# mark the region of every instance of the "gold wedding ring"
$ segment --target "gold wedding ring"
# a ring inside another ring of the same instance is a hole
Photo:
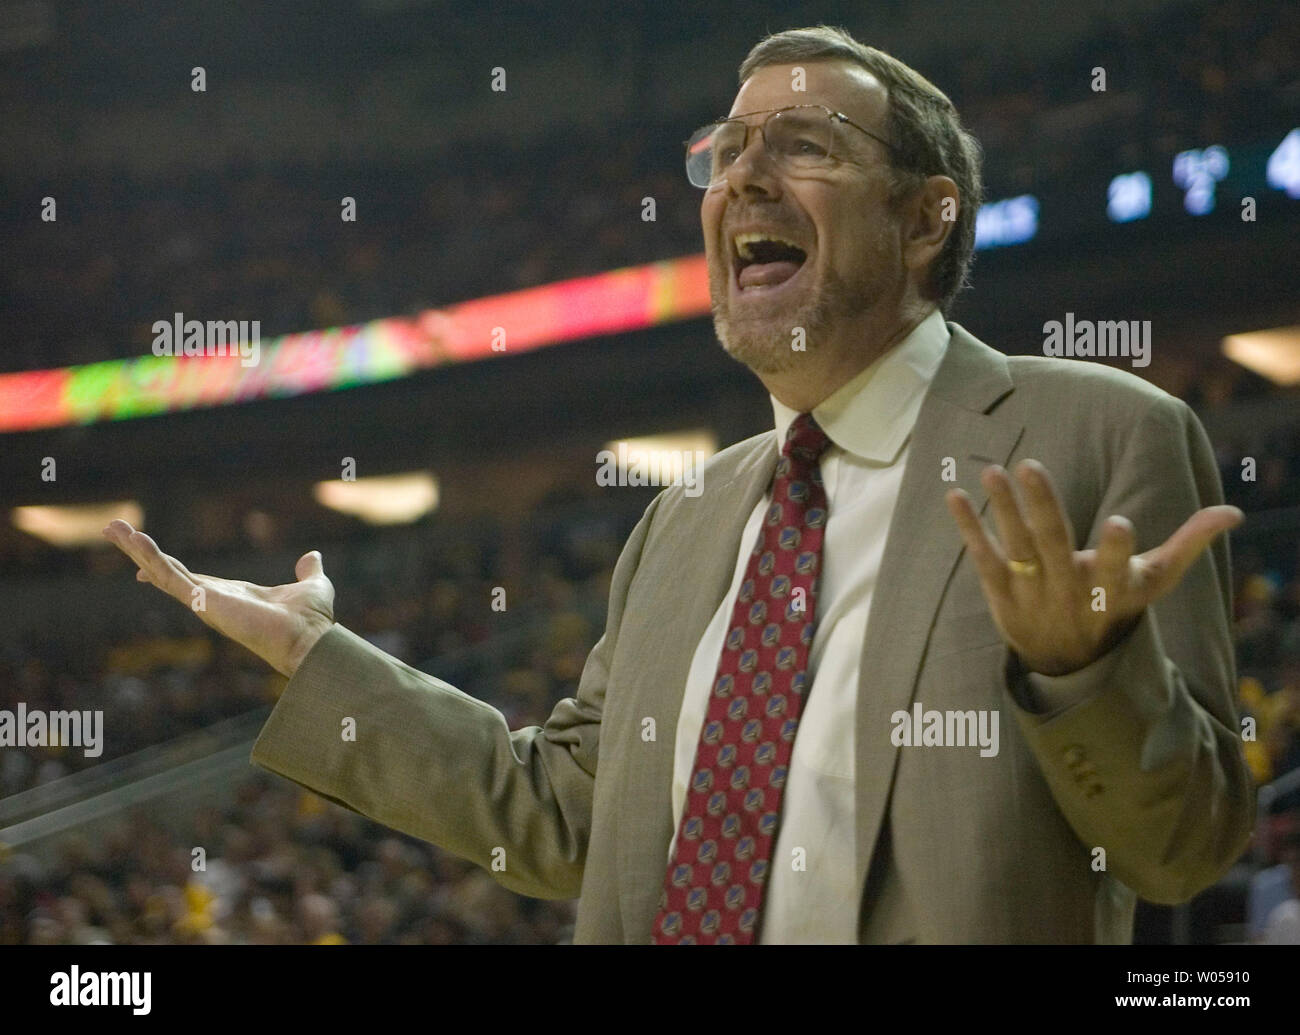
[[[1037,559],[1023,560],[1008,559],[1008,564],[1011,570],[1014,574],[1023,575],[1032,577],[1037,575],[1040,569]]]

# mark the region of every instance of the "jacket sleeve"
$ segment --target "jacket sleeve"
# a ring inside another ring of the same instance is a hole
[[[1255,790],[1241,745],[1231,625],[1231,585],[1227,536],[1220,536],[1191,567],[1176,588],[1149,607],[1123,641],[1083,670],[1059,678],[1026,673],[1012,651],[1005,672],[1015,714],[1064,816],[1087,848],[1105,848],[1107,870],[1147,901],[1169,904],[1185,901],[1221,877],[1245,850],[1255,817]],[[1198,509],[1223,502],[1222,486],[1208,437],[1192,411],[1181,401],[1168,395],[1154,403],[1134,430],[1108,482],[1087,541],[1097,544],[1105,518],[1118,513],[1134,522],[1138,553],[1157,546]]]
[[[579,894],[590,829],[603,703],[625,602],[660,496],[648,507],[624,547],[613,573],[605,631],[586,661],[576,697],[559,701],[544,725],[510,731],[501,712],[442,681],[405,665],[338,624],[318,640],[291,678],[253,747],[251,761],[387,826],[428,841],[484,867],[500,884],[518,893],[540,898],[573,898]]]

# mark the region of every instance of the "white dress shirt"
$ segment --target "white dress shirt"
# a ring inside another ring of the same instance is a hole
[[[866,624],[886,540],[906,463],[911,433],[925,394],[946,350],[950,335],[939,310],[930,314],[898,345],[873,362],[811,412],[831,441],[820,461],[828,509],[808,671],[811,682],[793,748],[760,923],[759,943],[848,944],[857,942],[859,912],[856,894],[854,748],[855,713]],[[713,682],[738,591],[770,499],[770,488],[751,513],[739,544],[733,581],[697,646],[688,675],[677,727],[672,794],[674,830],[678,829]],[[797,413],[772,397],[778,454]],[[668,861],[676,850],[675,834]]]

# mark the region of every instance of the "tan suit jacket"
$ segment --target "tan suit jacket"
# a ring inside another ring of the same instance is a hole
[[[982,467],[1036,457],[1052,472],[1079,545],[1096,545],[1103,519],[1120,513],[1134,522],[1140,552],[1163,542],[1194,510],[1223,500],[1208,438],[1187,405],[1132,375],[1093,362],[1002,355],[950,322],[951,342],[919,413],[863,642],[856,720],[856,898],[861,942],[1087,942],[1130,941],[1135,895],[1160,904],[1183,901],[1219,878],[1242,853],[1253,821],[1254,790],[1238,736],[1227,542],[1222,536],[1117,648],[1073,678],[1083,698],[1055,714],[1036,713],[1034,692],[993,624],[976,575],[943,498],[955,483],[985,509]],[[545,899],[580,895],[575,942],[648,943],[673,835],[670,794],[676,724],[692,653],[730,584],[745,520],[771,483],[778,452],[771,430],[719,452],[704,468],[702,495],[668,487],[649,505],[615,565],[605,632],[588,658],[576,697],[558,703],[544,726],[510,731],[498,710],[399,662],[337,624],[317,643],[283,693],[253,749],[252,761],[359,812],[477,862],[511,890]],[[1001,750],[990,758],[975,748],[893,746],[891,715],[915,702],[930,710],[999,710]],[[347,717],[356,720],[355,742],[340,733]]]

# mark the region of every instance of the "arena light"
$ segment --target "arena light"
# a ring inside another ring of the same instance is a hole
[[[13,526],[52,545],[63,548],[72,548],[106,543],[101,533],[103,528],[115,519],[125,520],[137,529],[143,528],[143,509],[137,501],[128,500],[108,503],[50,506],[42,505],[17,507],[13,509],[11,519]]]
[[[1237,363],[1284,387],[1300,384],[1300,324],[1285,327],[1234,334],[1223,338],[1222,353]]]
[[[1121,223],[1147,218],[1150,214],[1152,201],[1152,181],[1147,173],[1141,170],[1131,173],[1118,175],[1112,179],[1108,187],[1107,215],[1112,222]]]
[[[1034,238],[1038,232],[1039,202],[1035,196],[1027,194],[981,205],[976,216],[976,235],[974,245],[975,250],[1024,243]]]
[[[1266,178],[1269,185],[1275,189],[1285,191],[1290,198],[1300,199],[1300,127],[1290,131],[1276,149],[1271,154],[1266,167]]]
[[[328,508],[354,516],[372,525],[408,524],[436,509],[439,497],[438,484],[433,475],[427,471],[395,475],[319,482],[314,486],[313,493],[317,501]]]
[[[1172,172],[1174,183],[1185,191],[1184,207],[1188,213],[1196,216],[1208,214],[1214,210],[1216,184],[1225,178],[1230,169],[1230,159],[1227,150],[1218,144],[1202,149],[1191,149],[1178,153],[1174,158]]]

